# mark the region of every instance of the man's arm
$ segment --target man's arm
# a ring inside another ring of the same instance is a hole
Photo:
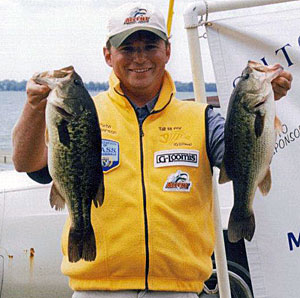
[[[45,115],[46,99],[50,91],[50,89],[46,86],[35,83],[32,79],[28,81],[26,88],[27,94],[27,99],[22,113],[13,130],[12,136],[13,148],[13,153],[12,158],[16,170],[22,172],[33,172],[44,168],[47,164],[47,148],[45,142]]]

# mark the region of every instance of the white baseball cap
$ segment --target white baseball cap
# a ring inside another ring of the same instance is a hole
[[[133,33],[137,31],[144,30],[149,31],[157,35],[164,40],[167,40],[167,31],[163,14],[157,9],[153,5],[144,3],[136,2],[129,2],[131,3],[126,3],[120,6],[116,9],[112,11],[111,15],[108,21],[108,30],[107,41],[110,40],[110,42],[115,48],[119,47],[126,38]]]

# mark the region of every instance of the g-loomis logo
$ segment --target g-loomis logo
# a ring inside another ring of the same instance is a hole
[[[164,185],[163,191],[172,191],[185,192],[189,192],[193,182],[189,181],[189,177],[188,173],[183,172],[179,170],[174,174],[171,174],[168,178]]]

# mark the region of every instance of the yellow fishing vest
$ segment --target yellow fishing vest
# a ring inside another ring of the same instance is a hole
[[[104,172],[105,198],[103,206],[96,208],[92,206],[92,224],[96,235],[97,254],[96,261],[88,262],[81,260],[75,263],[70,263],[67,256],[69,221],[66,222],[62,238],[62,249],[63,253],[62,272],[70,278],[70,287],[74,290],[120,290],[147,289],[155,291],[175,291],[200,292],[203,287],[203,282],[209,278],[212,269],[211,260],[214,244],[212,185],[211,169],[206,148],[206,128],[205,119],[206,105],[193,102],[183,102],[174,97],[175,87],[171,78],[166,71],[160,95],[154,109],[140,127],[134,109],[122,93],[118,79],[112,74],[108,91],[99,94],[94,99],[100,123],[102,138],[102,161]]]

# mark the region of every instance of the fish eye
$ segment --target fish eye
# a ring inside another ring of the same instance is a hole
[[[81,80],[77,79],[75,79],[74,82],[74,84],[78,86],[82,86],[83,85]]]

